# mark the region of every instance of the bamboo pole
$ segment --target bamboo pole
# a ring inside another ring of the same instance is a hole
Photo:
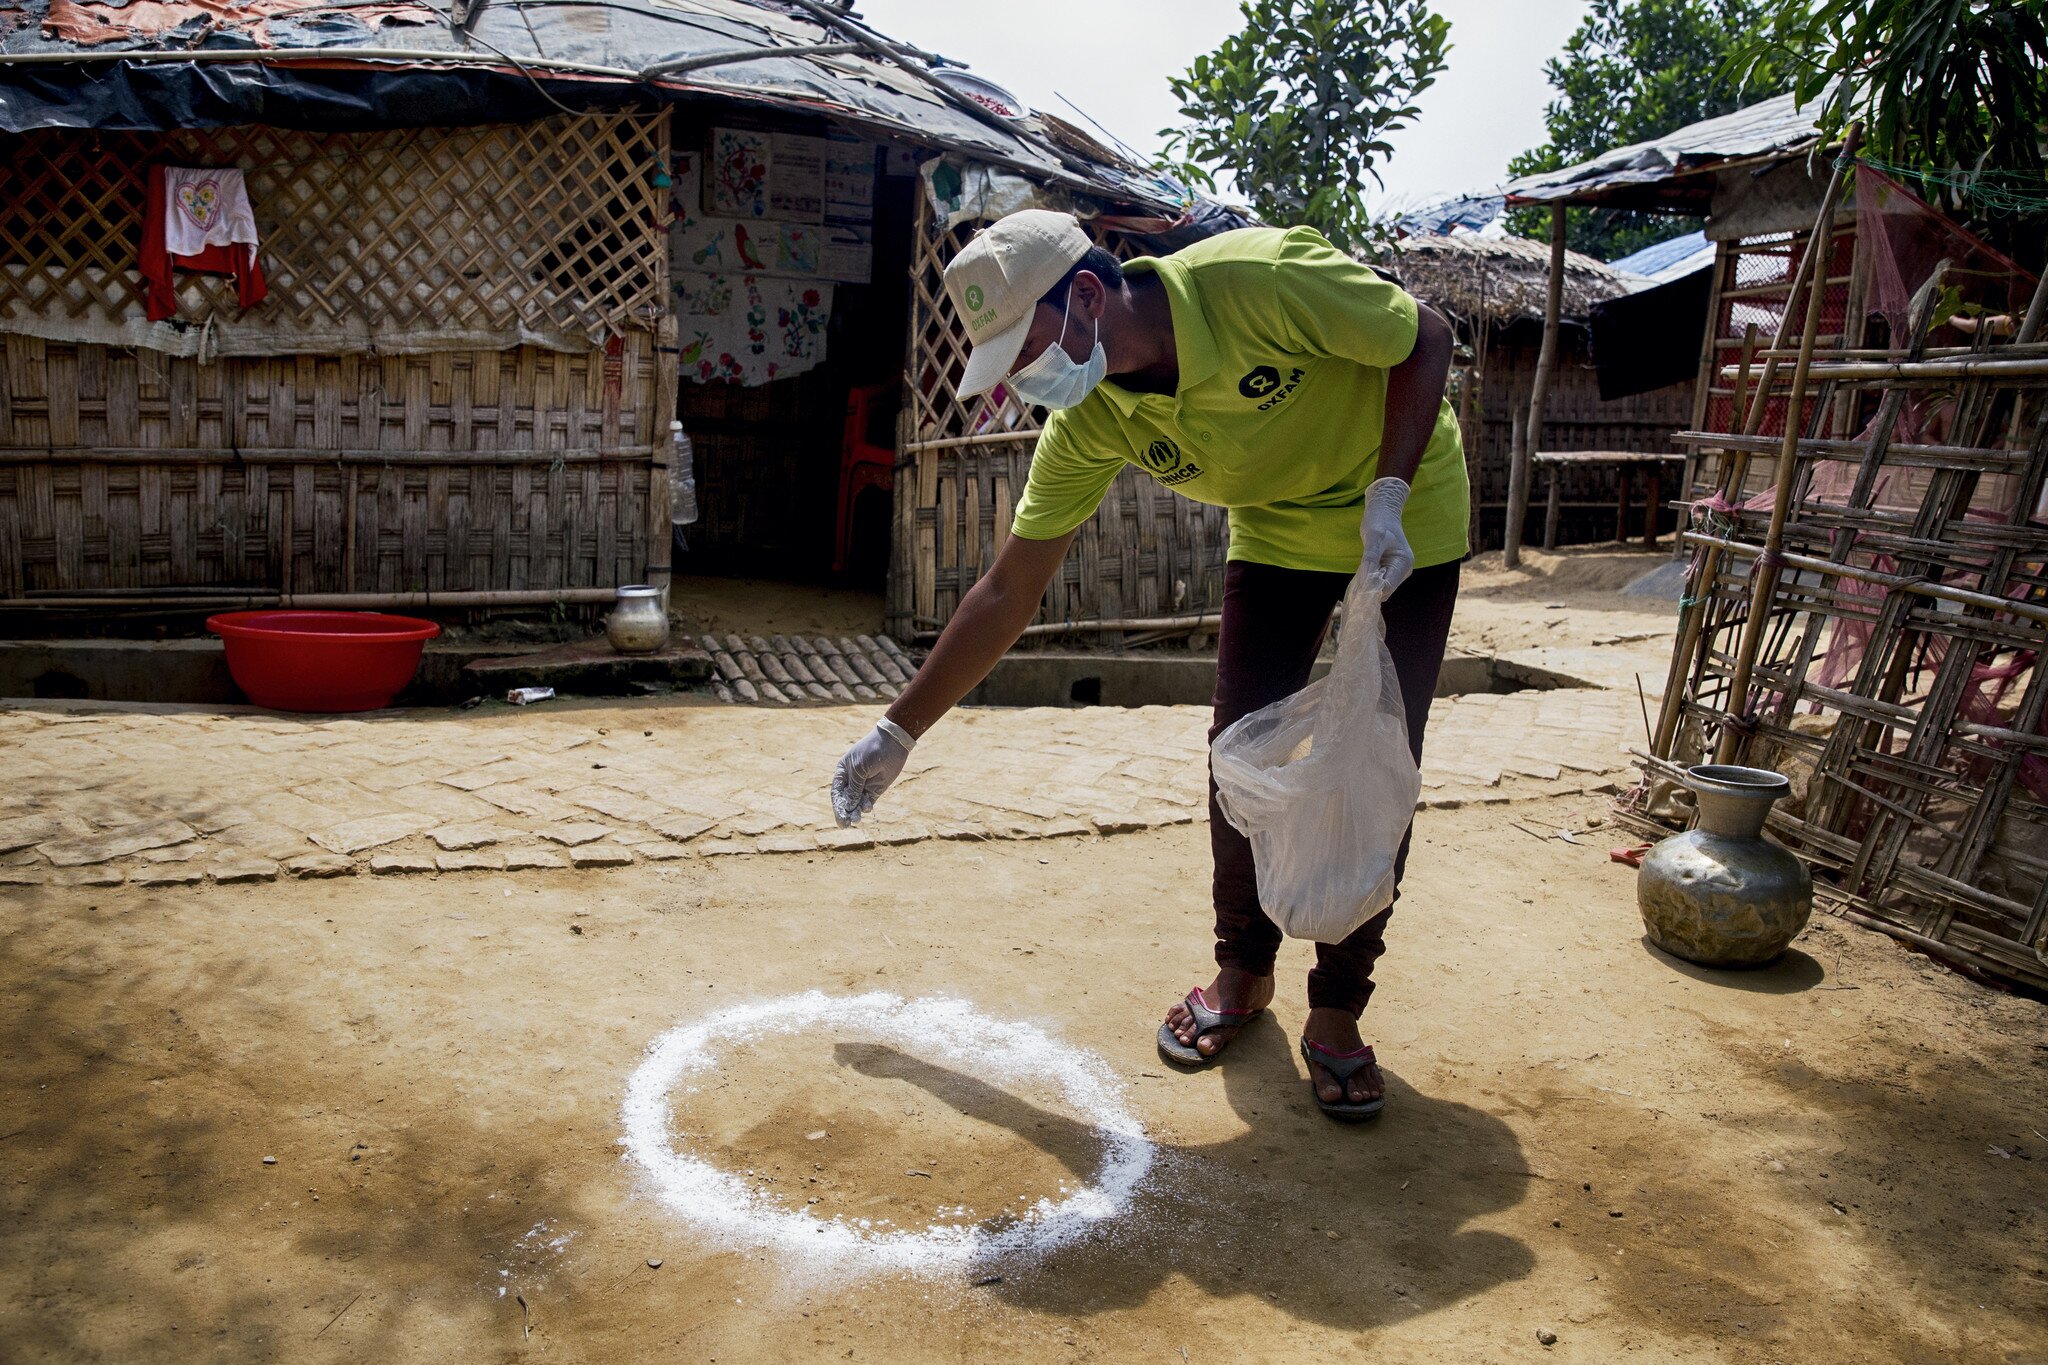
[[[2048,271],[2044,271],[2040,278],[2013,344],[2017,346],[2024,346],[2035,343],[2044,325],[2048,323]]]
[[[2006,446],[1971,446],[1898,442],[1887,445],[1887,460],[1937,467],[1973,467],[1996,473],[2025,464],[2031,457],[2030,451]],[[1726,433],[1690,431],[1673,434],[1676,443],[1754,453],[1768,453],[1780,443],[1777,437],[1734,436]],[[1861,462],[1870,446],[1866,440],[1847,438],[1802,438],[1798,444],[1801,455],[1840,462]]]
[[[134,447],[22,445],[0,447],[0,464],[37,464],[61,461],[77,464],[277,464],[353,466],[540,465],[645,462],[655,454],[655,446],[582,447],[560,450],[502,448],[462,450],[205,447]],[[668,432],[664,421],[662,435],[665,441]]]
[[[2048,324],[2048,269],[2043,270],[2012,345],[2016,347],[2033,347],[2044,326]],[[2031,394],[2015,395],[2008,430],[2008,439],[2016,439],[2038,405]],[[2035,516],[2038,520],[2048,508],[2036,506]]]
[[[2000,358],[1964,358],[1915,362],[1831,361],[1815,362],[1808,369],[1810,379],[1866,381],[1966,378],[2030,378],[2048,376],[2048,357]],[[1723,378],[1732,372],[1724,367]]]
[[[1220,626],[1222,619],[1220,612],[1172,617],[1121,618],[1035,624],[1025,627],[1018,638],[1031,638],[1074,633],[1107,633],[1146,630],[1163,631],[1209,629]],[[927,629],[918,631],[915,638],[919,640],[937,639],[938,631]]]
[[[967,448],[1035,441],[1040,433],[1037,428],[960,437],[939,438],[919,441],[906,441],[903,447],[906,453],[915,454],[928,451]]]
[[[1503,566],[1512,570],[1520,565],[1524,522],[1527,516],[1534,449],[1540,440],[1542,414],[1550,377],[1555,366],[1560,326],[1566,238],[1566,206],[1560,202],[1552,205],[1549,276],[1544,331],[1523,434],[1512,453],[1507,524],[1504,530]]]
[[[1817,355],[1816,364],[1855,361],[1891,361],[1899,354],[1899,347],[1893,346],[1882,348],[1859,347],[1837,348],[1823,348]],[[2024,341],[2018,340],[1995,346],[1996,358],[2005,359],[2048,358],[2048,344],[2031,339]],[[1928,361],[1946,359],[1982,357],[1987,354],[1981,346],[1927,347],[1921,354],[1921,359]],[[1780,359],[1795,359],[1798,351],[1794,348],[1780,354]],[[1760,356],[1769,357],[1770,351],[1759,351]]]
[[[1748,386],[1758,333],[1757,323],[1753,322],[1746,324],[1739,362],[1734,379],[1734,389],[1731,401],[1731,415],[1745,412],[1748,398]]]
[[[2018,616],[2048,627],[2048,604],[1955,588],[1928,580],[1862,568],[1846,562],[1795,553],[1780,553],[1779,558],[1783,566],[1823,575],[1856,580],[1884,588]],[[1760,558],[1766,548],[1688,530],[1684,535],[1690,543],[1713,546],[1737,557]]]
[[[676,418],[679,396],[678,325],[674,311],[665,309],[658,319],[653,337],[652,380],[648,480],[644,581],[663,590],[662,603],[666,610],[672,576],[674,535],[670,465],[675,448],[670,425]]]
[[[1752,563],[1750,608],[1735,655],[1727,701],[1728,707],[1716,748],[1717,763],[1734,763],[1742,752],[1749,685],[1782,561],[1784,532],[1794,487],[1798,449],[1824,298],[1822,252],[1832,252],[1832,213],[1860,134],[1860,126],[1852,126],[1830,184],[1829,193],[1809,244],[1809,254],[1816,258],[1807,293],[1803,338],[1793,373],[1775,479],[1775,497],[1763,548]],[[1759,401],[1766,390],[1759,388]]]
[[[1718,570],[1720,550],[1710,545],[1702,556],[1697,576],[1689,581],[1690,603],[1683,606],[1680,634],[1673,655],[1652,748],[1659,758],[1669,758],[1682,710],[1684,684],[1703,630],[1706,608]],[[1787,306],[1770,350],[1782,351],[1789,341],[1792,313],[1790,305],[1809,280],[1825,280],[1823,260],[1833,252],[1834,214],[1846,187],[1848,172],[1863,132],[1861,122],[1850,123],[1816,218],[1816,223],[1787,294]],[[1741,435],[1753,435],[1761,422],[1775,378],[1778,360],[1768,358],[1747,412],[1742,418]],[[1747,455],[1737,451],[1731,456],[1721,492],[1723,500],[1739,495],[1746,476]],[[1815,283],[1808,293],[1808,313],[1817,326],[1817,302],[1825,292],[1823,284]],[[1788,414],[1787,432],[1796,443],[1799,432]]]

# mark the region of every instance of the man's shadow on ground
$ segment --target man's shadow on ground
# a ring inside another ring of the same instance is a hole
[[[1177,1274],[1211,1297],[1257,1296],[1298,1317],[1346,1330],[1364,1330],[1443,1307],[1530,1273],[1535,1256],[1510,1235],[1466,1227],[1472,1219],[1516,1206],[1534,1177],[1516,1138],[1502,1121],[1477,1109],[1424,1096],[1389,1072],[1387,1113],[1372,1126],[1339,1126],[1318,1113],[1282,1028],[1267,1014],[1243,1030],[1220,1063],[1228,1103],[1251,1130],[1206,1146],[1159,1143],[1158,1161],[1131,1207],[1092,1238],[1028,1264],[989,1264],[973,1274],[1004,1276],[989,1291],[1019,1306],[1048,1313],[1084,1314],[1137,1306]],[[1092,1178],[1104,1146],[1095,1129],[959,1072],[881,1045],[839,1044],[836,1060],[864,1074],[906,1081],[969,1117],[1006,1129],[1064,1164],[1081,1182]]]

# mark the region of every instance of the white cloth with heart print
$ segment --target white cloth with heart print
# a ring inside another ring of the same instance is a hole
[[[190,168],[165,167],[165,246],[172,256],[192,256],[209,246],[235,244],[258,246],[258,233],[242,170],[235,168]]]

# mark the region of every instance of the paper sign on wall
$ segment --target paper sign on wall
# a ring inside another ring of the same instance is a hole
[[[841,282],[866,283],[873,278],[873,244],[871,227],[863,225],[828,224],[825,228],[825,240],[818,256],[818,274],[824,278]]]
[[[866,140],[835,134],[826,145],[824,165],[825,214],[827,221],[866,223],[872,221],[875,199],[876,145]]]
[[[823,222],[825,212],[825,164],[826,140],[818,137],[778,133],[772,137],[768,179],[769,216],[781,220],[811,223]]]

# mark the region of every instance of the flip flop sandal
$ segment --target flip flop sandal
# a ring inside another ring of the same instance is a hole
[[[1346,1084],[1353,1075],[1377,1062],[1371,1045],[1349,1052],[1336,1052],[1303,1038],[1300,1042],[1301,1054],[1305,1062],[1327,1069],[1341,1086]],[[1312,1094],[1324,1114],[1340,1120],[1354,1122],[1371,1118],[1379,1114],[1385,1104],[1385,1095],[1355,1104],[1343,1101],[1324,1102],[1312,1081]]]
[[[1217,1010],[1208,1006],[1202,988],[1198,986],[1190,990],[1183,1003],[1199,1027],[1194,1040],[1183,1044],[1169,1025],[1162,1023],[1158,1035],[1158,1050],[1166,1060],[1185,1067],[1202,1067],[1216,1060],[1228,1047],[1227,1041],[1212,1054],[1204,1054],[1194,1045],[1203,1036],[1221,1028],[1241,1028],[1265,1010]]]

